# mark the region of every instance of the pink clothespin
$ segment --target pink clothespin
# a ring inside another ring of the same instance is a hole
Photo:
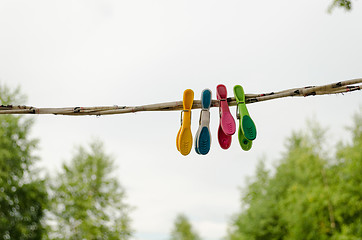
[[[219,100],[219,104],[220,122],[218,132],[218,140],[220,145],[222,149],[227,149],[229,148],[231,144],[232,138],[231,136],[235,133],[236,129],[236,126],[235,121],[230,112],[230,110],[227,101],[227,90],[225,86],[221,84],[217,86],[217,99]]]

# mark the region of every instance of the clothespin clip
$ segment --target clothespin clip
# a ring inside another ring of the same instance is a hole
[[[202,90],[201,99],[201,109],[200,114],[199,127],[197,132],[195,136],[195,150],[198,154],[205,155],[209,152],[211,143],[211,134],[209,129],[210,117],[210,113],[209,111],[211,104],[212,95],[211,90],[207,89]]]
[[[184,91],[183,98],[183,109],[181,113],[181,126],[177,135],[176,141],[176,145],[178,150],[181,154],[185,156],[189,154],[191,150],[192,146],[192,141],[193,141],[192,137],[191,126],[191,109],[193,104],[194,96],[194,92],[190,89],[188,89]]]
[[[255,139],[257,134],[255,125],[249,114],[249,113],[246,107],[244,90],[243,89],[240,85],[236,85],[233,89],[237,104],[236,113],[237,118],[239,121],[238,138],[240,145],[241,146],[243,150],[247,151],[251,149],[252,145],[252,141]]]
[[[218,132],[218,140],[220,145],[222,149],[227,149],[230,147],[232,139],[231,136],[235,133],[236,129],[236,126],[235,121],[230,112],[230,110],[227,101],[227,90],[225,86],[221,84],[217,86],[217,99],[219,100],[219,104],[220,122]]]

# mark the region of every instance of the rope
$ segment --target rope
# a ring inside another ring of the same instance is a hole
[[[75,116],[84,115],[105,115],[118,114],[131,113],[145,111],[166,111],[183,110],[183,101],[177,101],[173,102],[170,102],[146,105],[129,107],[130,106],[109,106],[87,107],[52,108],[37,108],[29,106],[0,105],[0,114],[43,114],[66,115],[71,115]],[[344,93],[361,90],[362,85],[351,85],[354,84],[362,83],[362,78],[354,79],[321,86],[309,86],[307,87],[290,89],[277,92],[264,93],[260,94],[246,94],[246,104],[248,104],[286,97],[303,97],[319,95],[334,94]],[[194,100],[192,109],[201,109],[201,100]],[[237,105],[236,101],[234,97],[231,97],[227,99],[229,106],[233,106]],[[211,107],[219,107],[219,100],[212,100]]]

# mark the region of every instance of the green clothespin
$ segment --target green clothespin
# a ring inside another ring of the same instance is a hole
[[[251,149],[252,145],[252,141],[256,138],[256,128],[254,123],[250,116],[245,103],[245,96],[243,88],[239,85],[235,85],[233,89],[237,104],[236,115],[237,115],[237,119],[239,119],[239,125],[238,136],[239,142],[243,150],[247,151]]]

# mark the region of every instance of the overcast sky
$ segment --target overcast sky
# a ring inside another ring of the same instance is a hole
[[[22,90],[28,97],[28,105],[39,107],[60,107],[122,105],[130,106],[180,100],[185,89],[193,89],[198,100],[204,88],[211,88],[215,100],[216,85],[225,84],[231,96],[233,85],[242,84],[246,93],[260,93],[314,85],[320,85],[362,77],[362,3],[357,0],[351,13],[336,9],[331,15],[326,12],[331,0],[299,0],[253,1],[237,0],[215,1],[144,1],[140,0],[126,1],[8,1],[0,0],[0,82],[11,87],[21,86]],[[194,150],[185,158],[176,150],[175,140],[180,124],[180,112],[153,112],[95,117],[56,116],[48,115],[32,116],[36,121],[31,135],[40,139],[38,154],[41,158],[40,165],[51,172],[59,171],[63,161],[70,161],[76,145],[85,145],[95,138],[102,140],[108,153],[113,155],[119,167],[116,171],[128,194],[128,202],[137,208],[131,215],[136,233],[134,239],[141,240],[167,239],[176,215],[181,212],[187,215],[204,240],[217,240],[226,235],[226,229],[232,215],[239,211],[240,187],[245,186],[245,177],[253,175],[258,160],[264,158],[268,168],[280,158],[286,139],[292,131],[307,128],[306,119],[316,119],[324,128],[329,128],[328,142],[332,148],[337,141],[349,139],[344,127],[351,124],[353,115],[362,104],[361,91],[350,94],[281,99],[247,105],[257,127],[258,135],[250,152],[245,152],[239,147],[236,134],[229,150],[219,148],[217,139],[218,109],[211,109],[211,122],[212,144],[210,153],[205,156],[198,156]],[[199,109],[192,112],[192,130],[194,135],[198,129]]]

